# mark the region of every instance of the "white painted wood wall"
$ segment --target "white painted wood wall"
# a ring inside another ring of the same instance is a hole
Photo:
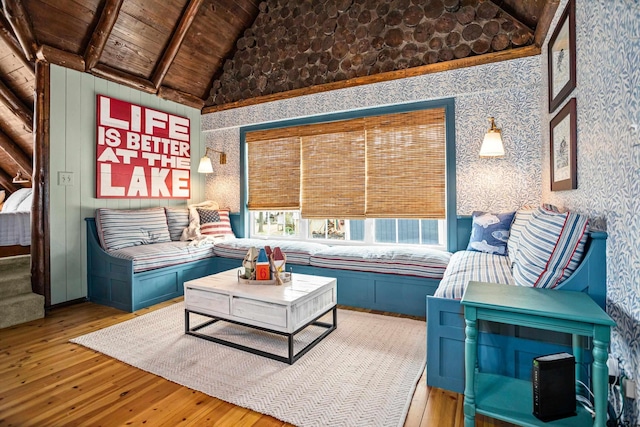
[[[96,94],[102,94],[163,111],[188,117],[191,122],[191,201],[197,202],[205,200],[205,175],[197,173],[198,161],[204,153],[205,142],[201,130],[201,114],[199,110],[161,99],[155,96],[83,73],[53,65],[51,69],[50,167],[51,291],[51,303],[56,304],[87,296],[86,245],[86,228],[84,218],[93,216],[96,208],[104,207],[124,209],[136,209],[159,206],[186,206],[186,200],[148,199],[95,199],[96,147]],[[73,172],[74,186],[58,186],[58,172]]]

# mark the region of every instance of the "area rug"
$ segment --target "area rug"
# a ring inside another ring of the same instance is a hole
[[[338,328],[294,364],[290,365],[184,334],[184,305],[179,303],[136,318],[71,340],[77,343],[179,384],[242,407],[248,408],[298,426],[403,426],[416,384],[426,364],[425,325],[422,321],[338,309]],[[227,323],[219,322],[200,331],[274,352],[286,354],[286,340],[274,335]],[[296,348],[323,331],[317,326],[302,334],[295,343]],[[206,318],[192,315],[191,326],[202,323]]]

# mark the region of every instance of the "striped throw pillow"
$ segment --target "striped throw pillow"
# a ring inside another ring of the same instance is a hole
[[[572,212],[560,213],[548,211],[539,207],[533,214],[531,219],[523,229],[519,240],[513,272],[514,279],[517,285],[542,288],[554,288],[573,273],[579,264],[582,257],[587,236],[586,232],[588,221],[586,217]]]
[[[173,208],[165,207],[165,210],[170,237],[172,241],[180,241],[182,234],[183,230],[189,226],[189,210],[186,208]]]
[[[511,265],[515,263],[516,256],[518,248],[518,244],[522,231],[531,219],[536,208],[534,207],[523,207],[517,211],[513,222],[511,226],[509,237],[507,243],[508,254]]]
[[[230,236],[235,237],[230,224],[229,210],[214,210],[197,208],[197,211],[200,218],[200,231],[202,235],[219,236]]]
[[[164,208],[157,208],[138,210],[120,210],[104,208],[100,208],[96,210],[96,223],[102,247],[106,250],[114,250],[132,246],[155,243],[171,242]]]

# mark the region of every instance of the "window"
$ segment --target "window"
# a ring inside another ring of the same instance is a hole
[[[447,220],[447,208],[455,207],[455,172],[448,173],[446,159],[454,153],[453,133],[447,130],[453,115],[453,101],[438,103],[438,108],[411,109],[411,105],[353,113],[345,113],[318,118],[309,118],[242,129],[241,138],[247,144],[242,149],[248,166],[243,175],[251,225],[249,232],[254,237],[280,236],[286,238],[333,242],[412,244],[446,246],[446,236],[451,235]],[[392,114],[380,114],[386,110],[392,110]],[[427,107],[435,103],[419,103]],[[446,191],[453,188],[453,196]]]

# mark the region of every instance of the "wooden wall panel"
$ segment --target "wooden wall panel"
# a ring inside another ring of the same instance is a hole
[[[96,94],[103,94],[172,113],[179,114],[189,118],[191,122],[192,184],[192,203],[204,200],[205,175],[197,173],[198,161],[204,151],[204,139],[201,135],[200,111],[174,103],[140,91],[86,74],[53,65],[51,69],[51,181],[50,185],[51,205],[51,304],[57,304],[86,296],[87,283],[85,217],[93,216],[96,208],[103,207],[136,209],[157,206],[180,206],[188,204],[185,200],[123,199],[95,199],[95,152]],[[74,186],[58,186],[57,176],[59,171],[74,172]]]

